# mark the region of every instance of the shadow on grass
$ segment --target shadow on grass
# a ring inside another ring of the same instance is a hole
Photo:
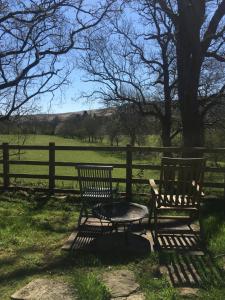
[[[19,282],[31,276],[40,276],[53,275],[68,274],[73,272],[79,268],[80,269],[87,270],[94,267],[113,266],[113,265],[128,264],[129,262],[133,262],[138,259],[138,260],[142,259],[148,255],[144,254],[139,256],[133,254],[119,253],[120,252],[114,253],[113,252],[107,253],[97,253],[93,254],[89,252],[83,251],[78,252],[62,253],[52,259],[51,253],[48,254],[45,259],[37,264],[27,265],[20,265],[16,266],[11,271],[12,264],[16,264],[19,259],[25,255],[30,255],[34,254],[33,249],[30,247],[26,249],[21,249],[16,253],[16,257],[5,259],[1,264],[8,264],[9,268],[8,272],[0,273],[0,285],[7,284],[15,281]],[[38,253],[42,253],[40,250],[40,248]]]
[[[17,260],[17,257],[15,256],[10,256],[12,257],[8,256],[10,257],[5,257],[0,259],[0,268],[6,265],[10,265],[14,264]]]
[[[34,225],[37,229],[45,231],[49,233],[49,232],[63,234],[61,233],[66,233],[68,232],[68,228],[67,224],[69,223],[69,217],[65,218],[63,219],[65,220],[60,220],[56,219],[55,221],[49,220],[32,220],[32,225]]]
[[[51,261],[47,263],[41,265],[23,266],[17,268],[8,273],[0,274],[0,285],[5,282],[17,280],[17,281],[22,280],[26,277],[36,275],[43,275],[47,273],[51,274],[55,272],[61,272],[68,269],[72,268],[71,260],[66,256],[64,255],[65,256],[58,257],[53,260],[55,261]]]
[[[216,262],[208,254],[202,255],[193,255],[173,253],[165,254],[160,254],[160,263],[163,269],[163,273],[165,273],[175,288],[176,287],[200,287],[205,288],[214,287],[225,288],[225,272],[219,268]]]

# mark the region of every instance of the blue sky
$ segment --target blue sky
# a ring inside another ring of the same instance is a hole
[[[70,76],[70,81],[71,81],[70,85],[64,87],[62,93],[58,91],[55,95],[54,100],[50,102],[50,96],[48,95],[43,96],[41,103],[41,112],[46,113],[57,113],[72,112],[99,108],[104,106],[102,104],[97,102],[97,101],[89,103],[84,99],[78,99],[82,92],[92,91],[94,87],[90,83],[86,83],[81,80],[84,75],[79,69],[75,69]]]

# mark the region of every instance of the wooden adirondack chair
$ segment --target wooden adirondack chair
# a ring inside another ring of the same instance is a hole
[[[157,186],[154,180],[150,179],[149,181],[152,193],[153,205],[154,227],[154,239],[157,244],[157,237],[160,232],[158,221],[159,214],[165,211],[184,211],[189,213],[188,223],[191,224],[193,215],[198,216],[200,227],[200,235],[202,232],[201,220],[199,211],[200,209],[200,200],[203,194],[202,191],[203,179],[205,163],[205,159],[201,158],[169,158],[166,157],[162,158],[159,185]]]
[[[81,204],[81,209],[78,222],[78,226],[80,226],[83,218],[84,218],[84,222],[81,224],[85,224],[89,216],[92,216],[91,210],[95,204],[104,202],[108,201],[108,202],[112,201],[115,194],[115,189],[112,188],[112,174],[113,166],[85,165],[77,165],[76,167],[78,171],[78,177],[80,190]]]

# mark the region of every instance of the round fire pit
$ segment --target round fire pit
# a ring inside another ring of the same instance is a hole
[[[110,203],[100,203],[94,206],[93,208],[93,212],[94,216],[100,219],[104,219],[116,224],[123,223],[131,223],[137,221],[139,221],[146,217],[148,217],[148,209],[146,206],[140,205],[136,203],[126,202],[114,202]]]

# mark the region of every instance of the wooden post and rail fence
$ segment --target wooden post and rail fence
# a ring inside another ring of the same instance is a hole
[[[0,178],[2,178],[2,186],[0,182],[0,189],[5,190],[27,190],[32,189],[37,191],[53,193],[71,193],[76,194],[80,191],[74,189],[56,188],[56,180],[69,181],[74,181],[78,179],[74,171],[74,176],[56,175],[56,167],[74,167],[81,162],[68,162],[56,161],[56,151],[74,151],[74,158],[76,151],[100,151],[112,153],[113,152],[121,152],[126,153],[126,159],[124,164],[109,164],[116,168],[122,168],[126,170],[126,177],[122,178],[113,178],[113,182],[121,183],[125,183],[126,189],[126,197],[131,200],[132,196],[132,184],[139,184],[144,185],[148,184],[148,178],[133,178],[133,169],[150,170],[160,170],[160,164],[133,164],[133,155],[136,151],[143,153],[175,153],[179,156],[181,156],[183,152],[199,151],[202,155],[215,154],[223,154],[225,164],[225,148],[217,148],[213,149],[205,148],[198,148],[186,149],[179,147],[133,147],[129,145],[122,147],[90,146],[56,146],[55,143],[50,143],[46,146],[16,145],[11,145],[7,143],[3,143],[0,147],[0,152],[2,149],[2,159],[0,160],[0,164],[2,164],[2,173],[0,173]],[[33,151],[31,150],[48,151],[48,159],[47,161],[11,159],[10,151]],[[15,173],[10,172],[10,167],[13,165],[28,166],[48,166],[48,174],[38,175],[40,174]],[[48,185],[47,188],[30,186],[19,186],[11,184],[11,178],[22,179],[43,179],[48,181]],[[205,182],[205,187],[212,188],[218,188],[223,189],[225,197],[225,176],[222,182]],[[225,175],[225,167],[206,167],[206,172],[213,173],[219,173]],[[109,163],[100,162],[95,165],[108,165]],[[94,164],[91,162],[86,162],[83,164]]]

